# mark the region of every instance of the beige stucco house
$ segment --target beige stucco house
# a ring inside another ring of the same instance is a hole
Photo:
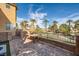
[[[10,36],[11,34],[9,34],[9,33],[12,33],[13,34],[15,33],[15,27],[16,27],[16,4],[15,3],[0,3],[0,41],[6,41],[7,38],[7,36],[8,38],[12,36]],[[8,33],[9,32],[9,33]],[[9,37],[8,37],[9,36]]]
[[[16,25],[16,4],[12,3],[0,3],[0,30],[9,30],[13,29]]]

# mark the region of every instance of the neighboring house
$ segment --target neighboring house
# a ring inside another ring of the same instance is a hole
[[[16,4],[14,3],[0,3],[0,31],[9,30],[11,30],[15,28],[16,24]]]

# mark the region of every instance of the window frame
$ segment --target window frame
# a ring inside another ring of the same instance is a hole
[[[6,4],[6,8],[9,9],[10,9],[10,6],[7,2]]]

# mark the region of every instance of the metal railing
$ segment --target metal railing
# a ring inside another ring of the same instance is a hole
[[[38,33],[38,37],[45,38],[49,40],[52,40],[61,42],[69,44],[75,45],[76,41],[75,39],[77,38],[74,36],[70,36],[72,35],[66,36],[59,34],[61,33],[56,33],[48,32],[46,33]]]

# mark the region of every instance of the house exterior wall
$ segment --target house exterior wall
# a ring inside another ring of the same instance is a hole
[[[15,35],[15,29],[13,29],[16,25],[16,4],[11,4],[13,3],[8,4],[4,3],[0,3],[0,42],[5,41],[12,39],[12,36]],[[9,23],[9,27],[14,27],[11,29],[7,29],[6,30],[7,26],[6,27],[7,23]],[[7,5],[9,6],[6,6]]]
[[[10,24],[14,27],[14,26],[16,26],[16,6],[10,4],[6,4],[6,3],[0,3],[0,9],[2,11],[3,14],[1,14],[0,24],[1,26],[0,26],[0,29],[5,30],[4,25],[6,25],[6,23],[10,22]],[[8,5],[7,7],[6,5]],[[3,15],[3,14],[5,14]],[[5,16],[4,15],[5,15]]]

